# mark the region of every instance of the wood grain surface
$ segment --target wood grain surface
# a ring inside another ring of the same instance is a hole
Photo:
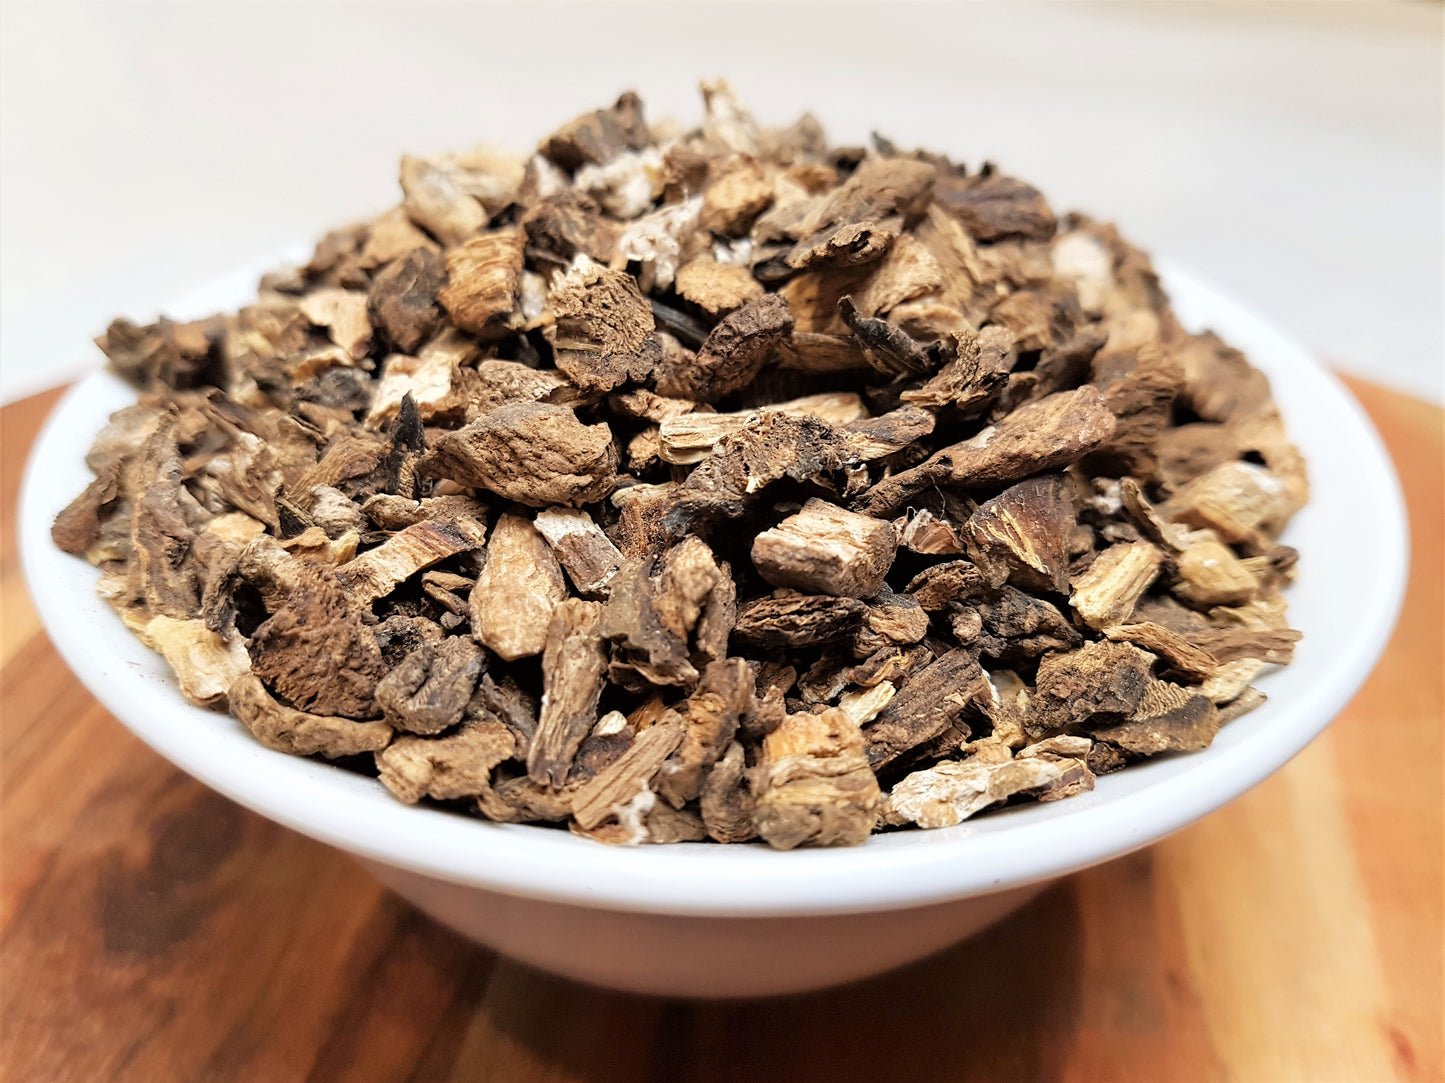
[[[840,990],[770,1001],[703,1003],[655,1000],[596,990],[532,971],[461,940],[380,887],[346,857],[247,812],[182,775],[124,730],[77,684],[41,631],[20,579],[14,544],[13,504],[24,453],[54,396],[35,396],[0,412],[3,518],[0,583],[0,1079],[14,1083],[125,1080],[603,1081],[806,1080],[1438,1080],[1442,1078],[1442,492],[1442,417],[1438,408],[1366,384],[1353,384],[1400,464],[1412,515],[1413,565],[1406,611],[1382,664],[1340,719],[1289,766],[1241,799],[1147,851],[1070,878],[991,931],[904,971]]]

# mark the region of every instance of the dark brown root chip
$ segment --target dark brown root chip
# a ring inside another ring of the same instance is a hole
[[[776,596],[759,598],[740,607],[733,631],[734,637],[741,643],[765,648],[818,646],[845,640],[852,635],[867,610],[866,604],[852,598],[821,595],[801,595],[791,592],[781,592]]]

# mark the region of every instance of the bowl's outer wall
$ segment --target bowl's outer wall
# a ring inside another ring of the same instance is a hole
[[[63,657],[106,708],[163,756],[228,797],[291,828],[381,865],[490,891],[579,906],[654,913],[755,917],[848,913],[918,907],[1040,882],[1131,851],[1174,831],[1252,787],[1292,757],[1339,712],[1372,669],[1398,614],[1407,566],[1404,508],[1392,465],[1370,423],[1338,381],[1268,323],[1184,272],[1161,265],[1162,276],[1186,327],[1215,329],[1268,374],[1290,429],[1309,462],[1314,497],[1284,537],[1301,551],[1298,582],[1290,589],[1291,621],[1306,634],[1293,665],[1260,679],[1271,701],[1223,730],[1211,748],[1188,756],[1162,758],[1101,779],[1095,792],[1063,802],[1014,808],[945,830],[886,833],[857,848],[778,854],[758,845],[610,848],[554,830],[487,822],[396,802],[374,781],[323,763],[264,750],[234,719],[185,704],[162,661],[134,638],[95,593],[96,570],[54,548],[48,535],[52,518],[91,479],[82,459],[90,439],[111,412],[134,401],[134,390],[102,372],[73,387],[57,407],[33,449],[21,496],[21,545],[26,577],[44,625]],[[250,283],[236,278],[197,298],[188,316],[244,302]]]
[[[1047,885],[1043,883],[890,913],[884,922],[873,912],[792,917],[702,917],[634,912],[547,902],[442,881],[373,862],[363,862],[383,883],[453,930],[513,958],[572,979],[647,995],[720,998],[769,996],[805,992],[864,978],[916,961],[976,933],[1029,901]]]

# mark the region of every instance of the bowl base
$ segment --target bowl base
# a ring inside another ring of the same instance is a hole
[[[370,862],[362,862],[378,879],[436,920],[464,936],[528,964],[582,982],[641,994],[698,998],[738,998],[800,993],[870,977],[928,956],[978,932],[1031,900],[1048,882],[919,908],[850,914],[767,918],[696,917],[595,909],[495,893]]]

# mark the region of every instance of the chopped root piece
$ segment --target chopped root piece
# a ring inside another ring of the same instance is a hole
[[[519,228],[508,228],[473,238],[451,252],[446,258],[447,284],[439,290],[437,297],[455,326],[465,331],[485,336],[496,332],[517,305],[517,295],[523,260],[523,234]]]
[[[1046,589],[1062,594],[1067,586],[1068,543],[1075,524],[1075,515],[1063,475],[1054,474],[1030,479],[1013,486],[981,505],[965,524],[966,534],[977,548],[979,561],[1002,564],[1006,571],[1015,569],[1034,573]]]
[[[689,465],[703,460],[724,437],[741,432],[760,411],[742,411],[731,413],[692,412],[675,414],[662,419],[659,427],[660,453],[663,460],[674,465]],[[825,394],[805,397],[764,407],[761,411],[782,413],[797,417],[808,416],[815,417],[836,425],[844,425],[866,416],[866,408],[856,394]]]
[[[967,650],[959,649],[950,652],[924,668],[906,682],[866,730],[868,762],[876,769],[886,765],[903,753],[937,736],[949,727],[958,724],[965,710],[991,696],[991,688],[976,660]]]
[[[438,441],[426,465],[432,474],[468,486],[480,486],[508,499],[539,507],[561,504],[572,506],[597,501],[611,492],[618,455],[606,425],[583,425],[570,408],[542,403],[526,402],[503,406],[459,430],[445,433]]]
[[[923,639],[930,627],[929,615],[914,598],[908,595],[897,595],[886,589],[868,600],[868,608],[854,643],[855,657],[866,657],[895,645],[906,645],[916,643]]]
[[[935,417],[931,412],[914,407],[905,406],[874,418],[864,418],[849,422],[843,426],[845,447],[862,462],[869,462],[902,451],[931,434],[935,425]]]
[[[669,528],[681,531],[695,522],[742,515],[771,484],[787,479],[802,482],[820,482],[839,474],[855,459],[844,435],[825,422],[813,417],[795,417],[764,410],[746,424],[742,431],[723,438],[679,487],[669,519]]]
[[[762,755],[754,780],[756,802],[752,819],[755,830],[774,849],[789,850],[802,846],[860,845],[874,829],[882,794],[864,753],[862,733],[840,708],[830,708],[819,714],[791,714],[763,740]]]
[[[804,595],[783,591],[774,596],[761,598],[746,604],[739,610],[733,633],[740,642],[768,648],[818,646],[849,638],[867,610],[867,605],[852,598],[821,595]]]
[[[407,396],[411,397],[423,422],[436,422],[447,418],[463,416],[468,399],[462,384],[462,374],[454,360],[444,357],[417,358],[395,353],[387,358],[382,378],[376,389],[367,418],[368,425],[379,427],[395,417]]]
[[[1176,559],[1176,582],[1173,590],[1176,595],[1190,604],[1202,607],[1217,605],[1237,605],[1251,600],[1260,590],[1260,582],[1230,548],[1210,532],[1200,532],[1192,536]]]
[[[1254,658],[1242,658],[1217,666],[1200,687],[1199,691],[1220,707],[1233,702],[1249,689],[1250,684],[1266,667],[1266,663]]]
[[[300,311],[312,324],[327,328],[332,341],[354,362],[366,356],[373,332],[368,310],[368,298],[366,294],[343,289],[329,288],[319,290],[304,297],[299,304]]]
[[[762,296],[765,289],[744,266],[731,263],[720,263],[713,259],[705,257],[693,260],[679,269],[675,281],[675,289],[679,295],[714,316],[725,315]]]
[[[360,719],[375,718],[381,713],[374,700],[376,682],[386,673],[386,666],[362,604],[324,562],[291,556],[265,534],[249,545],[238,562],[239,575],[258,589],[271,615],[253,631],[248,645],[253,673],[282,698],[302,711]]]
[[[627,687],[638,687],[638,679],[649,685],[693,685],[699,674],[693,662],[694,653],[709,661],[723,656],[733,621],[734,589],[726,565],[718,565],[706,544],[694,536],[673,547],[660,559],[627,562],[613,581],[603,618],[602,634],[614,643],[612,680]]]
[[[655,326],[651,309],[632,276],[589,262],[559,278],[551,287],[548,299],[554,322],[548,333],[555,351],[558,368],[584,392],[608,391],[628,381],[641,381],[647,378],[662,354],[645,352]]]
[[[753,539],[752,560],[758,571],[769,583],[802,591],[854,597],[868,597],[878,593],[891,566],[897,546],[897,535],[890,523],[850,512],[815,498],[808,501],[800,511]]]
[[[928,555],[955,555],[963,553],[964,549],[955,526],[926,509],[922,509],[905,518],[895,519],[894,526],[899,530],[900,544],[905,548],[917,553]]]
[[[1163,681],[1154,681],[1149,685],[1134,712],[1125,722],[1092,730],[1094,737],[1136,755],[1149,756],[1166,751],[1192,751],[1208,747],[1219,727],[1218,711],[1210,698],[1196,691]]]
[[[339,566],[336,574],[350,594],[365,605],[388,594],[399,584],[418,572],[452,556],[479,548],[485,539],[485,530],[477,521],[468,517],[459,517],[450,521],[424,521],[407,527],[380,545]]]
[[[1150,543],[1141,541],[1114,545],[1100,554],[1084,573],[1073,580],[1070,604],[1083,620],[1093,628],[1100,629],[1127,621],[1141,597],[1157,576],[1162,559],[1160,551]]]
[[[1253,687],[1247,687],[1244,691],[1227,704],[1218,708],[1218,722],[1221,726],[1250,712],[1263,705],[1267,698],[1265,694]]]
[[[941,450],[925,462],[874,485],[859,504],[859,510],[875,515],[895,514],[912,497],[937,484],[984,486],[1008,483],[1034,473],[1068,466],[1112,437],[1117,422],[1094,387],[1088,384],[1074,391],[1062,392],[1018,409],[998,423],[966,441]]]
[[[1082,759],[1064,756],[1039,756],[1028,758],[1020,757],[1002,762],[990,762],[979,757],[959,762],[948,762],[911,774],[895,785],[883,807],[882,816],[885,823],[896,825],[912,823],[924,828],[939,828],[953,826],[981,811],[1021,793],[1047,794],[1063,785],[1091,789],[1093,776]],[[1088,784],[1080,786],[1082,779],[1089,779]]]
[[[657,784],[657,793],[678,809],[699,796],[704,775],[713,765],[736,733],[741,720],[752,708],[755,681],[745,661],[738,658],[714,661],[707,666],[698,687],[682,706],[681,712],[686,724],[683,740],[675,756],[664,765]]]
[[[1156,660],[1154,656],[1129,644],[1102,641],[1087,643],[1077,651],[1047,656],[1040,665],[1035,691],[1030,700],[1024,728],[1032,739],[1043,739],[1075,725],[1092,729],[1131,717],[1153,682],[1151,672]]]
[[[647,784],[677,747],[685,733],[685,722],[674,712],[668,712],[655,724],[642,731],[622,755],[578,790],[573,801],[573,815],[580,826],[589,829],[597,826],[610,816],[616,815],[642,790],[649,790]]]
[[[578,593],[588,597],[604,596],[612,579],[621,567],[623,559],[617,548],[584,509],[551,508],[538,513],[534,521],[535,527],[544,538],[560,564],[566,571]]]
[[[262,744],[271,749],[296,755],[321,755],[331,758],[378,751],[386,747],[392,736],[392,727],[383,722],[359,722],[351,719],[311,714],[284,705],[276,701],[254,674],[243,674],[230,686],[228,700],[232,710]]]
[[[786,302],[778,294],[767,294],[742,306],[721,320],[708,335],[695,357],[667,368],[658,380],[658,392],[703,402],[712,402],[751,383],[777,347],[792,330],[794,323]]]
[[[903,158],[866,157],[850,178],[802,224],[803,237],[786,257],[787,266],[798,269],[821,265],[852,266],[870,263],[882,257],[901,232],[905,221],[925,209],[938,171],[931,163]]]
[[[1250,542],[1259,537],[1275,538],[1294,509],[1291,502],[1288,487],[1265,468],[1248,462],[1235,461],[1222,464],[1192,481],[1171,497],[1164,509],[1169,518],[1195,527],[1214,529],[1226,542]]]
[[[741,842],[757,836],[752,823],[754,802],[748,780],[745,751],[742,745],[734,740],[708,773],[704,782],[699,802],[702,818],[709,836],[719,842]]]
[[[509,512],[499,517],[486,551],[487,560],[470,594],[469,605],[472,636],[505,660],[511,661],[542,653],[554,611],[568,597],[561,569],[541,533],[522,515]]]
[[[428,642],[412,652],[377,684],[376,697],[388,721],[395,729],[418,735],[434,735],[455,725],[463,717],[485,662],[481,648],[467,638],[453,636],[434,644]]]
[[[601,633],[602,605],[570,598],[557,607],[548,626],[543,656],[543,694],[540,715],[527,757],[528,775],[534,782],[559,787],[565,782],[581,742],[597,721],[598,702],[605,683],[607,658]]]
[[[891,682],[884,680],[868,688],[842,694],[838,705],[855,725],[863,727],[875,720],[894,698],[896,690]]]
[[[1130,643],[1155,654],[1173,670],[1192,681],[1202,681],[1206,683],[1220,672],[1220,663],[1207,651],[1193,644],[1183,636],[1153,622],[1106,626],[1102,633],[1111,640]],[[1263,665],[1256,663],[1257,667],[1243,683],[1248,683]]]
[[[140,636],[164,656],[176,675],[179,688],[188,701],[200,705],[209,705],[222,700],[235,680],[250,670],[250,659],[239,637],[225,638],[210,629],[200,620],[178,620],[161,614],[149,620]]]
[[[384,335],[391,346],[404,354],[410,354],[430,338],[443,324],[443,312],[437,296],[447,283],[447,264],[437,252],[427,247],[416,247],[391,263],[377,274],[370,287],[367,298],[371,319]]]
[[[400,800],[412,805],[424,797],[445,801],[478,796],[488,790],[492,769],[514,754],[515,739],[511,730],[499,721],[468,720],[454,733],[439,738],[399,737],[375,757],[381,781]]]

